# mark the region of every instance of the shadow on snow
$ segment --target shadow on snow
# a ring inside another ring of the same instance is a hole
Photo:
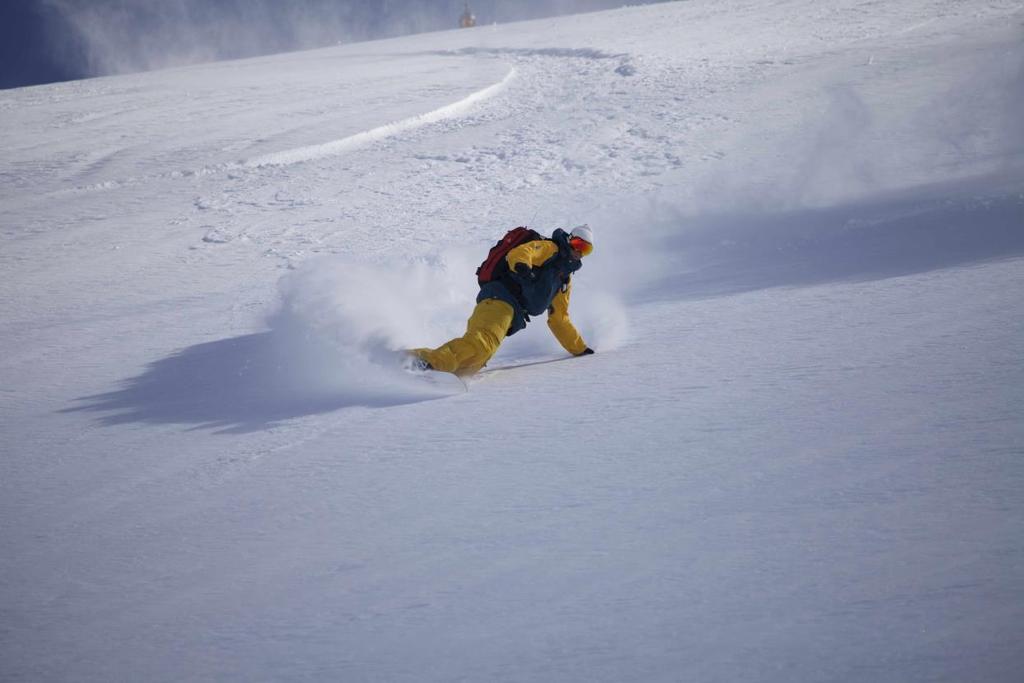
[[[195,345],[151,363],[141,375],[125,380],[122,389],[77,399],[79,405],[60,411],[110,413],[100,418],[102,424],[109,426],[131,423],[157,423],[193,425],[192,429],[213,429],[225,433],[242,433],[268,429],[290,419],[325,413],[348,407],[386,407],[439,398],[438,394],[419,391],[400,379],[375,386],[372,378],[356,369],[348,382],[342,370],[315,373],[313,368],[300,369],[284,352],[274,332],[262,332]]]
[[[675,254],[667,275],[651,282],[639,293],[643,299],[698,298],[776,287],[810,285],[843,281],[865,281],[912,274],[1024,255],[1024,191],[1010,191],[995,195],[964,195],[962,185],[959,193],[944,194],[938,186],[905,195],[822,208],[774,212],[748,212],[674,219],[661,240],[668,253]]]

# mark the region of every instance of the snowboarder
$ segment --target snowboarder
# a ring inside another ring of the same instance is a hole
[[[470,10],[468,2],[466,2],[464,8],[464,13],[461,15],[459,24],[461,28],[468,28],[476,26],[476,20],[475,16]]]
[[[582,266],[582,258],[593,250],[593,231],[585,224],[573,228],[570,233],[557,228],[549,239],[521,227],[507,234],[506,239],[519,231],[525,231],[527,240],[506,251],[501,252],[504,240],[497,244],[478,272],[480,287],[476,306],[468,322],[465,334],[435,349],[420,348],[409,351],[417,369],[446,371],[460,376],[474,374],[488,362],[505,338],[525,328],[531,317],[547,311],[549,328],[565,350],[576,356],[595,353],[583,340],[568,316],[572,274]],[[493,272],[487,266],[493,258]]]

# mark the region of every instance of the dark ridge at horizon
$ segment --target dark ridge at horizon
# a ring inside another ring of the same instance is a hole
[[[0,89],[21,87],[229,59],[244,58],[456,27],[467,3],[462,0],[382,0],[370,4],[356,0],[163,0],[157,4],[148,0],[16,0],[0,4]],[[651,4],[667,0],[477,0],[468,3],[479,24],[500,23],[614,8],[629,4]]]

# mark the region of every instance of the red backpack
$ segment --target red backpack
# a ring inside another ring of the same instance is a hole
[[[486,258],[476,272],[479,284],[482,285],[500,278],[508,269],[506,257],[510,250],[527,242],[545,238],[534,230],[521,226],[508,231],[502,239],[491,248]]]

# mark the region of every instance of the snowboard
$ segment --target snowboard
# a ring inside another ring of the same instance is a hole
[[[557,363],[578,358],[578,356],[569,355],[556,357],[522,360],[509,362],[483,368],[476,376],[496,374],[527,367]]]
[[[450,388],[459,385],[467,392],[471,384],[486,378],[524,368],[562,362],[582,357],[573,355],[515,360],[485,367],[472,376],[459,376],[451,373],[433,370],[424,368],[417,363],[415,358],[405,354],[402,360],[402,367],[409,374],[416,377],[424,382],[440,388]]]

